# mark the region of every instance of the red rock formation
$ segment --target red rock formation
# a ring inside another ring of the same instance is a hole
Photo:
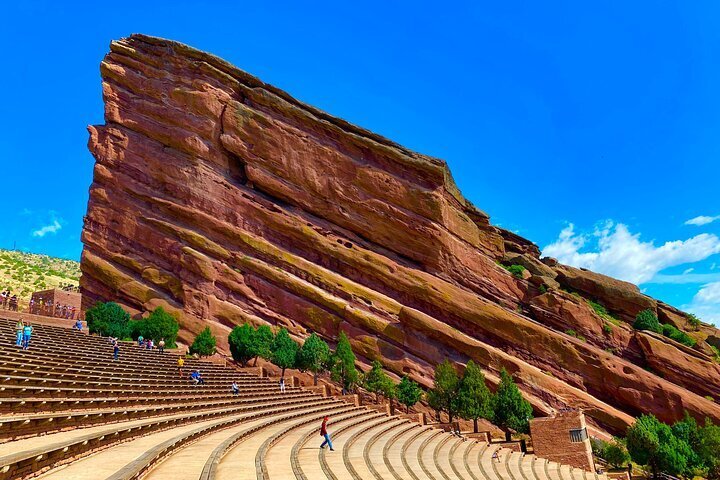
[[[597,423],[616,431],[624,428],[640,412],[653,412],[667,421],[679,417],[683,410],[720,420],[720,406],[702,396],[709,390],[692,388],[692,378],[673,368],[652,371],[654,358],[674,357],[677,367],[696,368],[696,359],[684,360],[690,354],[667,344],[671,355],[640,347],[631,328],[618,326],[608,337],[601,319],[584,302],[559,290],[562,286],[603,304],[617,317],[628,322],[640,310],[658,305],[629,284],[538,258],[540,252],[533,243],[495,226],[458,191],[444,162],[408,150],[384,138],[304,104],[215,57],[177,43],[140,35],[111,43],[111,51],[101,64],[106,125],[90,127],[89,147],[97,160],[83,234],[82,285],[86,307],[97,300],[117,300],[138,315],[161,304],[181,318],[181,340],[187,342],[208,324],[223,346],[229,328],[245,321],[285,326],[299,338],[314,330],[331,340],[345,330],[363,362],[378,357],[396,374],[407,373],[428,386],[434,365],[446,357],[462,364],[472,358],[484,367],[491,382],[503,366],[514,374],[539,413],[566,406],[581,407]],[[503,261],[526,265],[528,280],[515,278],[498,264]],[[587,342],[562,333],[571,327],[584,334]]]

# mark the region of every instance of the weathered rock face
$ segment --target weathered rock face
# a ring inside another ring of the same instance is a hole
[[[615,326],[611,335],[583,298],[600,302],[624,322],[644,308],[658,309],[657,303],[628,284],[538,258],[540,253],[532,242],[490,225],[489,218],[460,195],[444,162],[415,153],[388,140],[304,104],[215,57],[174,42],[136,35],[114,43],[101,65],[106,125],[90,127],[89,147],[97,160],[83,234],[82,289],[87,306],[98,300],[116,300],[138,315],[161,304],[177,314],[182,324],[180,339],[188,343],[204,326],[210,326],[223,346],[229,329],[244,322],[285,326],[299,338],[314,330],[333,342],[341,330],[347,332],[362,362],[379,357],[388,369],[430,385],[433,366],[446,357],[461,364],[472,358],[483,366],[492,383],[503,366],[513,373],[539,413],[568,406],[581,407],[597,423],[615,431],[623,429],[639,412],[651,412],[668,421],[681,416],[683,410],[720,420],[720,406],[702,396],[717,390],[717,376],[683,374],[682,368],[702,368],[708,361],[668,344],[639,344],[634,331],[625,325]],[[497,262],[525,264],[529,272],[521,279],[513,277]],[[673,366],[653,371],[653,359],[673,358]],[[694,378],[715,385],[692,389]],[[582,333],[585,341],[564,333],[570,328]]]

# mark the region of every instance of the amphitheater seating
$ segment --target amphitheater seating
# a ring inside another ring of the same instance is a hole
[[[0,480],[36,477],[46,479],[200,479],[204,480],[247,479],[426,480],[430,479],[501,480],[604,480],[604,477],[458,436],[333,398],[326,398],[296,387],[289,387],[281,394],[275,381],[205,361],[188,359],[180,377],[175,354],[144,350],[131,343],[122,343],[119,360],[114,361],[109,340],[55,326],[36,326],[29,351],[14,347],[13,321],[0,320]],[[335,452],[319,448],[318,426],[324,415],[330,415]],[[186,376],[197,367],[207,383],[196,386]],[[240,394],[235,396],[229,389],[233,380],[239,384]],[[499,448],[499,462],[492,456]]]

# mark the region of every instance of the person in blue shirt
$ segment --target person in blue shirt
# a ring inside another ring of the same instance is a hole
[[[73,327],[73,329],[75,329],[79,331],[82,331],[82,321],[78,319],[75,323]]]
[[[28,350],[30,342],[33,329],[33,328],[30,324],[26,324],[23,330],[23,343],[22,347],[24,350]]]
[[[195,370],[191,375],[191,379],[193,379],[194,380],[196,385],[203,384],[204,384],[204,380],[198,370]]]

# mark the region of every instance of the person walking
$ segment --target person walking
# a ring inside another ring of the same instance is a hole
[[[78,319],[75,323],[73,327],[74,330],[82,331],[82,322]]]
[[[160,353],[164,353],[165,342],[163,337],[161,339],[158,344],[158,349]]]
[[[116,340],[113,344],[113,360],[118,360],[119,356],[119,351],[120,347],[119,346],[119,342]]]
[[[22,318],[21,317],[16,325],[16,346],[21,347],[22,347],[23,342],[24,328],[24,323]]]
[[[236,382],[237,381],[233,381],[232,386],[232,391],[234,395],[239,395],[239,388]]]
[[[330,436],[327,430],[327,423],[330,417],[325,416],[322,422],[320,431],[320,435],[324,437],[324,440],[319,448],[324,449],[327,444],[332,452],[334,450]]]
[[[33,328],[30,324],[26,324],[23,329],[23,339],[22,346],[23,350],[28,350],[32,334]]]
[[[285,393],[285,382],[284,377],[281,377],[279,382],[280,388],[281,393]]]
[[[182,356],[179,356],[177,362],[179,375],[181,379],[183,376],[183,374],[184,360]]]
[[[144,337],[141,335],[139,335],[138,338],[138,346],[142,348],[144,343]]]

